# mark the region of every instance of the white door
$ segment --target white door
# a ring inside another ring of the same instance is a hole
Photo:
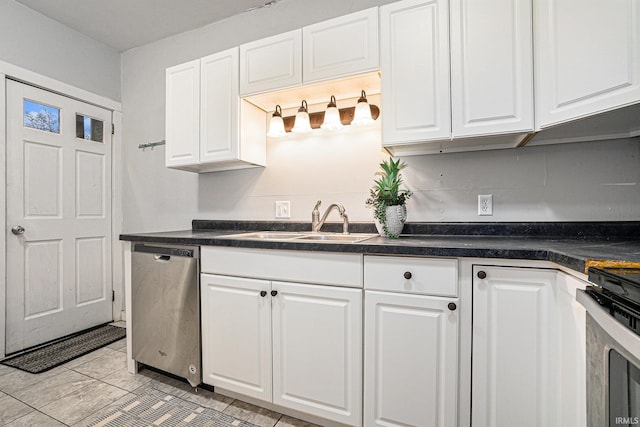
[[[423,426],[444,427],[457,425],[458,311],[449,310],[448,305],[458,299],[369,291],[365,291],[365,359],[364,426]]]
[[[362,403],[362,290],[330,286],[322,286],[276,282],[272,282],[273,368],[273,403],[296,410],[349,425],[361,425]]]
[[[202,371],[204,383],[266,401],[271,401],[271,298],[269,281],[207,274],[201,274]]]
[[[556,389],[556,331],[554,286],[556,277],[556,271],[526,268],[474,266],[473,300],[472,423],[474,427],[497,427],[517,425],[523,427],[545,427],[559,425],[555,423]]]
[[[10,353],[112,320],[111,235],[111,111],[7,79],[7,290],[6,353]]]

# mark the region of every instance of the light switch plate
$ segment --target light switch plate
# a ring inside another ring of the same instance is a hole
[[[275,218],[278,219],[290,219],[291,217],[291,206],[290,201],[276,201],[275,204]]]

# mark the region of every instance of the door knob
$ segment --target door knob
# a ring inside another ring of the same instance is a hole
[[[25,228],[22,228],[24,227],[17,225],[19,226],[14,226],[11,230],[11,232],[15,235],[20,235],[24,233],[25,232]]]

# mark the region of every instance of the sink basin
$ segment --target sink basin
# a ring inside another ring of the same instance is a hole
[[[226,236],[223,237],[238,239],[263,240],[288,240],[303,236],[303,233],[296,232],[274,231],[262,231],[258,232],[254,232],[244,233]]]
[[[293,241],[291,240],[304,241],[325,242],[327,243],[334,242],[353,243],[360,242],[378,235],[374,234],[343,234],[321,233],[314,233],[308,232],[304,233],[298,232],[272,231],[261,231],[259,232],[252,232],[223,236],[223,238],[255,240]]]
[[[373,234],[346,234],[348,235],[340,234],[309,234],[298,238],[295,240],[301,240],[323,242],[335,242],[354,243],[364,241],[377,235]]]

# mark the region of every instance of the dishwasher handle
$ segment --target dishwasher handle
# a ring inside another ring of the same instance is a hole
[[[134,244],[132,251],[135,252],[153,254],[155,260],[162,261],[169,261],[171,257],[199,258],[199,247],[195,246],[164,246],[158,245]]]

